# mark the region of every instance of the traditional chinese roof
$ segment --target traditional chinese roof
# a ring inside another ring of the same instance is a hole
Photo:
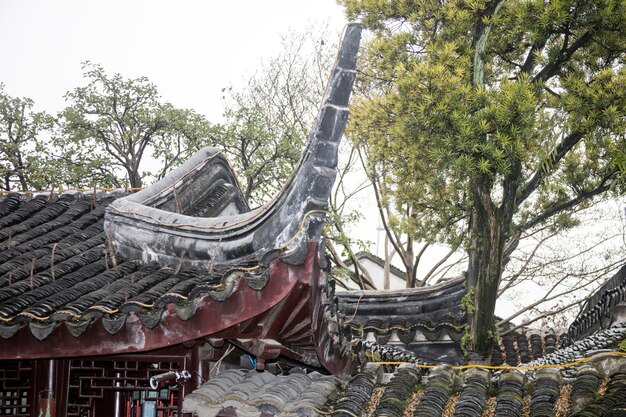
[[[439,339],[442,332],[448,333],[451,337],[458,340],[456,336],[464,330],[458,327],[465,323],[466,313],[461,307],[461,301],[466,292],[463,277],[435,285],[419,288],[396,290],[368,290],[340,291],[336,292],[340,309],[349,319],[346,323],[362,336],[369,332],[374,332],[376,338],[380,339],[379,343],[383,343],[393,330],[398,331],[398,335],[405,344],[411,343],[416,336],[416,331],[421,331],[427,339],[433,341]]]
[[[229,163],[216,149],[206,147],[160,181],[137,193],[37,195],[33,197],[16,194],[0,199],[0,335],[0,359],[76,356],[149,350],[208,336],[237,339],[260,358],[284,355],[301,361],[324,366],[339,374],[351,367],[348,349],[343,346],[325,276],[325,259],[321,251],[321,230],[336,172],[338,146],[348,117],[347,106],[355,76],[355,68],[361,28],[357,25],[347,27],[316,122],[300,163],[279,194],[269,204],[251,211],[243,198]]]
[[[462,306],[462,298],[466,293],[463,277],[445,281],[440,284],[414,289],[351,291],[340,291],[336,295],[339,308],[345,316],[345,324],[350,330],[353,337],[365,339],[383,345],[388,344],[411,351],[420,357],[433,363],[459,363],[465,360],[459,342],[465,328],[467,316]],[[512,366],[527,363],[553,353],[559,348],[568,346],[574,341],[583,339],[587,341],[596,339],[604,328],[610,334],[626,323],[626,266],[624,266],[587,300],[580,312],[567,331],[547,329],[525,329],[507,334],[501,338],[493,350],[491,360],[494,365],[506,364]]]
[[[425,359],[437,362],[459,363],[464,359],[458,343],[463,333],[467,315],[461,305],[461,301],[466,292],[463,278],[458,278],[435,285],[420,288],[396,290],[364,291],[342,291],[336,293],[340,310],[345,316],[345,325],[349,327],[353,337],[375,341],[380,344],[389,344],[399,345]]]
[[[338,144],[347,118],[347,101],[352,86],[360,28],[349,26],[320,113],[301,162],[280,193],[267,205],[250,211],[227,160],[216,150],[206,147],[163,180],[138,193],[83,193],[10,195],[0,200],[0,337],[0,359],[75,356],[144,351],[206,337],[229,339],[261,360],[283,356],[313,368],[325,368],[335,375],[348,377],[358,363],[364,367],[346,383],[328,375],[297,373],[281,376],[242,370],[224,372],[185,398],[185,411],[204,415],[319,415],[331,412],[347,417],[362,415],[393,416],[408,413],[418,416],[447,415],[480,416],[490,408],[499,415],[553,415],[556,396],[570,398],[569,411],[574,415],[585,410],[611,410],[623,406],[626,365],[607,373],[592,362],[584,366],[524,372],[513,370],[495,373],[480,368],[462,372],[443,365],[430,372],[421,366],[444,362],[458,364],[464,361],[459,342],[467,319],[461,301],[466,292],[462,277],[419,289],[337,292],[326,281],[321,228],[335,174]],[[590,299],[568,334],[527,332],[507,334],[493,350],[492,365],[558,366],[613,349],[626,335],[626,324],[602,320],[623,301],[624,268]],[[399,367],[378,366],[367,362],[403,362]],[[607,394],[597,395],[603,380]],[[582,339],[571,343],[570,334]]]
[[[227,415],[231,416],[286,415],[319,416],[332,414],[344,417],[365,416],[403,416],[410,415],[424,417],[442,416],[479,417],[490,415],[511,417],[520,416],[622,416],[626,403],[626,358],[604,353],[611,351],[626,334],[626,324],[601,331],[571,345],[557,349],[544,357],[524,364],[516,369],[490,369],[443,365],[434,367],[424,362],[410,352],[390,345],[380,345],[363,340],[353,346],[363,364],[347,383],[312,373],[308,378],[300,374],[275,376],[261,375],[253,371],[229,371],[219,375],[185,398],[185,410],[199,416]]]
[[[64,194],[58,197],[42,195],[31,198],[14,194],[0,203],[0,208],[5,214],[0,221],[0,235],[2,251],[0,255],[0,336],[10,339],[22,326],[28,326],[34,337],[40,340],[45,339],[59,323],[65,323],[67,329],[73,336],[80,337],[93,319],[100,318],[105,329],[112,334],[120,330],[129,313],[135,313],[146,327],[154,328],[168,305],[174,305],[173,311],[180,318],[187,321],[194,313],[193,301],[204,295],[223,301],[235,291],[234,279],[240,277],[245,284],[257,290],[264,288],[268,278],[267,265],[249,271],[243,262],[228,268],[218,264],[210,270],[180,265],[169,266],[122,257],[107,250],[103,221],[106,207],[121,195]],[[209,193],[203,203],[214,198]]]
[[[131,259],[108,251],[103,222],[106,207],[120,195],[65,194],[58,197],[42,195],[31,198],[14,194],[1,202],[0,207],[4,215],[0,220],[0,236],[2,248],[0,255],[0,335],[4,339],[24,340],[23,329],[27,328],[37,340],[46,339],[60,326],[75,338],[80,337],[94,321],[99,321],[107,334],[113,335],[129,327],[143,326],[153,330],[162,319],[174,317],[187,322],[210,300],[223,302],[242,289],[243,285],[256,292],[265,289],[269,277],[268,270],[269,265],[258,262],[253,264],[246,260],[226,265],[216,263],[212,268],[208,269],[186,265],[163,265],[156,262]]]
[[[356,62],[361,30],[358,25],[348,25],[333,69],[331,73],[322,105],[302,157],[293,174],[276,197],[267,204],[253,211],[242,213],[234,208],[216,217],[198,217],[185,214],[186,207],[193,207],[193,202],[199,191],[218,181],[236,187],[236,182],[228,164],[217,150],[209,148],[201,151],[167,177],[148,188],[112,204],[107,213],[106,229],[117,252],[123,255],[175,265],[179,263],[200,266],[237,263],[242,260],[256,262],[288,253],[296,263],[303,261],[304,253],[301,241],[308,236],[320,236],[322,222],[328,209],[330,193],[337,173],[338,148],[349,114],[347,106],[356,74]]]

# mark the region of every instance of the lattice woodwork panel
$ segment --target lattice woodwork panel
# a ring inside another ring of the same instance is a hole
[[[32,361],[20,361],[18,362],[4,363],[0,364],[0,416],[8,415],[22,417],[30,417],[33,400],[31,394],[33,379]]]
[[[111,414],[116,401],[121,408],[121,414],[127,417],[170,417],[179,416],[179,391],[177,387],[165,388],[157,390],[151,390],[147,384],[151,376],[171,371],[182,371],[185,366],[185,357],[169,356],[147,356],[139,358],[128,356],[106,360],[102,359],[78,360],[72,360],[70,364],[69,393],[67,416],[98,417]]]

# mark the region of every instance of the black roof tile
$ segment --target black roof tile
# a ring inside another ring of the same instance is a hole
[[[410,365],[409,366],[399,367],[387,385],[382,397],[378,404],[374,414],[378,417],[387,416],[402,416],[410,396],[414,392],[415,388],[420,382],[422,374],[421,369]]]
[[[454,412],[454,417],[481,417],[484,409],[491,381],[491,376],[488,370],[475,368],[467,371],[466,375],[459,399]]]
[[[480,417],[484,415],[509,416],[542,416],[566,415],[575,416],[618,415],[626,405],[626,361],[612,359],[610,364],[599,361],[585,363],[577,369],[573,378],[564,378],[559,369],[513,370],[495,371],[479,368],[456,370],[448,366],[440,366],[433,369],[421,369],[417,363],[391,367],[372,363],[364,365],[348,382],[341,384],[339,380],[314,373],[305,375],[299,374],[274,376],[266,372],[232,370],[223,372],[184,398],[183,411],[203,415],[220,415],[228,407],[237,416],[284,415],[314,416],[337,415],[348,417],[361,416],[403,416],[408,415],[430,417],[445,415],[460,417]],[[383,393],[379,401],[371,400],[375,389]],[[599,389],[605,381],[606,393]],[[383,362],[392,358],[380,358]]]
[[[536,374],[534,389],[530,402],[530,415],[539,417],[542,416],[550,417],[555,415],[555,404],[560,395],[561,377],[558,369],[540,369]]]
[[[11,194],[0,200],[0,216],[4,217],[8,215],[19,207],[21,202],[21,196],[17,194]]]
[[[575,411],[570,415],[575,417],[590,416],[623,416],[626,408],[626,363],[609,376],[609,380],[606,388],[606,392],[602,396],[596,395],[584,405],[577,403],[576,408],[570,411]]]
[[[428,382],[424,388],[424,393],[419,404],[417,406],[414,413],[414,417],[434,417],[442,415],[445,406],[452,391],[454,372],[448,367],[442,366],[434,369],[428,376]]]
[[[350,417],[355,415],[361,416],[376,384],[380,378],[382,369],[378,366],[373,366],[367,368],[353,376],[353,377],[347,384],[341,396],[336,403],[334,407],[334,414],[343,417]]]
[[[316,373],[306,374],[299,373],[275,376],[267,372],[263,372],[236,370],[226,370],[213,378],[185,397],[183,405],[183,412],[198,415],[216,415],[223,410],[232,407],[236,412],[238,416],[283,415],[295,415],[305,417],[319,415],[319,410],[324,408],[329,399],[333,399],[340,385],[340,381],[332,376],[327,376]]]
[[[11,337],[21,327],[28,324],[39,338],[47,336],[58,322],[69,321],[72,333],[78,336],[86,323],[98,316],[108,319],[107,330],[121,328],[116,325],[127,314],[133,312],[152,326],[159,319],[161,310],[169,303],[185,303],[191,299],[210,293],[217,299],[226,299],[229,293],[220,294],[226,287],[221,280],[239,265],[225,267],[218,265],[211,271],[190,267],[172,268],[111,255],[107,247],[103,221],[106,208],[116,197],[96,198],[92,195],[64,194],[57,198],[49,195],[28,196],[13,194],[0,198],[0,307],[0,336]],[[243,270],[238,272],[255,282],[263,268],[254,273]],[[147,313],[153,309],[155,313],[149,319]],[[209,209],[209,201],[203,211]]]

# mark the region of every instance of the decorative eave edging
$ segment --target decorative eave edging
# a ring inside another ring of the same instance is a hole
[[[457,278],[438,284],[421,288],[374,291],[368,290],[336,292],[339,308],[346,317],[346,323],[358,337],[364,337],[369,333],[373,333],[380,343],[386,344],[394,331],[403,343],[409,344],[421,334],[428,340],[433,341],[439,340],[442,335],[447,334],[453,340],[458,341],[463,332],[466,321],[466,313],[461,306],[462,297],[466,294],[465,282],[464,278]]]
[[[189,320],[195,313],[196,306],[199,300],[207,296],[216,301],[223,301],[230,297],[243,283],[254,290],[260,291],[267,285],[269,272],[267,267],[251,270],[241,267],[228,270],[216,275],[222,276],[218,284],[201,283],[198,279],[186,296],[176,291],[176,285],[151,302],[147,303],[131,299],[114,308],[108,307],[97,303],[79,310],[72,302],[46,316],[37,314],[38,307],[29,308],[12,317],[0,317],[0,338],[9,339],[24,326],[28,326],[35,338],[41,341],[47,338],[60,323],[64,323],[74,337],[80,337],[94,320],[101,320],[106,330],[111,334],[117,333],[127,320],[128,315],[133,314],[149,329],[155,328],[166,309],[173,307],[175,313],[182,320]],[[119,272],[121,268],[141,264],[139,261],[126,262],[119,268],[115,267],[95,276],[106,276],[110,271]],[[158,272],[167,271],[176,275],[176,271],[171,268],[160,268]],[[181,272],[188,275],[202,274],[202,271],[187,271]],[[192,286],[186,281],[182,281],[183,286]],[[87,298],[91,294],[84,294]],[[129,275],[136,274],[137,270]]]
[[[269,268],[270,278],[261,292],[241,282],[241,278],[235,278],[235,289],[229,297],[222,301],[215,300],[211,295],[203,295],[192,302],[187,320],[182,319],[178,304],[170,302],[155,320],[154,327],[147,326],[144,318],[140,319],[141,311],[128,313],[118,322],[119,326],[111,334],[112,323],[103,323],[114,318],[105,316],[87,322],[80,338],[75,337],[70,329],[71,321],[51,327],[50,332],[43,341],[34,340],[29,326],[23,326],[9,339],[0,339],[0,360],[8,360],[108,355],[147,351],[208,337],[225,339],[252,340],[262,348],[254,354],[263,359],[274,359],[280,353],[305,363],[310,362],[315,366],[323,366],[337,376],[350,376],[356,364],[350,346],[339,330],[336,315],[328,301],[324,260],[318,241],[306,244],[306,258],[302,265],[290,265],[279,260],[273,261]],[[264,343],[269,343],[271,349],[267,352],[262,349]],[[305,322],[309,326],[293,326]]]
[[[21,327],[12,338],[0,341],[0,359],[26,359],[96,355],[145,351],[167,346],[215,334],[267,311],[287,297],[298,283],[305,284],[312,275],[313,256],[309,256],[304,264],[299,266],[288,265],[278,260],[273,262],[269,269],[273,279],[269,279],[262,292],[240,282],[242,278],[237,278],[234,284],[237,288],[225,301],[217,301],[207,293],[193,301],[193,320],[182,320],[176,309],[176,303],[169,303],[160,314],[159,320],[152,329],[148,328],[134,312],[128,313],[115,333],[111,334],[102,323],[103,318],[91,320],[80,338],[74,337],[68,328],[60,323],[57,324],[43,342],[34,340],[28,326]]]

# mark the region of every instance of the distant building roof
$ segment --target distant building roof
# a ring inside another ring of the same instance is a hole
[[[385,261],[381,258],[367,251],[360,251],[355,254],[355,257],[360,260],[363,259],[367,259],[378,265],[382,268],[386,267],[385,266]],[[390,263],[389,265],[390,269],[390,273],[405,281],[406,281],[406,272],[401,270],[397,267]],[[353,264],[352,259],[349,258],[344,261],[345,264],[349,266]]]
[[[624,265],[593,294],[587,299],[576,318],[574,319],[569,328],[569,334],[575,341],[600,329],[609,327],[617,320],[626,320],[626,265]]]

